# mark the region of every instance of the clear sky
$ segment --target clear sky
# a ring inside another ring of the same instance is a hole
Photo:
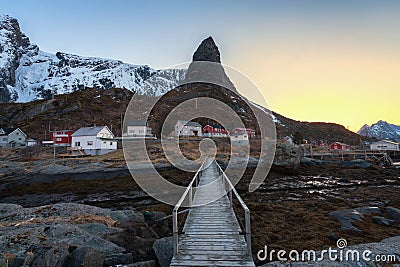
[[[400,1],[343,0],[327,1],[284,0],[268,1],[196,1],[192,0],[180,1],[124,1],[120,0],[62,1],[0,0],[0,12],[10,15],[18,19],[23,32],[44,51],[51,52],[61,51],[80,55],[112,58],[135,64],[147,64],[155,68],[161,68],[189,61],[194,51],[202,40],[211,34],[219,47],[223,63],[238,69],[254,81],[264,93],[271,109],[283,115],[297,120],[335,122],[356,131],[365,123],[371,124],[381,119],[400,125]]]

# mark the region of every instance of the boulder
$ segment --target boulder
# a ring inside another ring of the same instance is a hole
[[[365,215],[374,214],[372,213],[380,214],[381,212],[379,208],[377,207],[359,207],[361,208],[351,209],[347,209],[339,210],[329,213],[330,216],[341,224],[341,229],[346,230],[353,231],[358,233],[362,233],[363,232],[352,224],[353,222],[362,221]]]
[[[394,222],[394,220],[391,220],[381,216],[373,216],[372,219],[374,222],[380,225],[387,226],[391,226]]]
[[[133,256],[131,253],[123,254],[119,253],[121,254],[116,254],[108,256],[106,256],[104,263],[104,265],[109,266],[123,265],[127,265],[133,263]]]
[[[105,257],[105,256],[104,252],[95,249],[91,247],[81,247],[77,249],[71,254],[71,255],[67,263],[67,267],[78,267],[85,266],[102,267],[104,263]]]
[[[173,257],[173,237],[167,237],[156,240],[153,245],[153,249],[157,257],[159,263],[161,267],[166,267],[170,266],[171,261]]]
[[[300,165],[301,159],[303,154],[300,146],[290,144],[286,143],[277,143],[276,148],[275,155],[272,167],[275,171],[292,174],[295,173]]]
[[[70,249],[68,245],[60,244],[58,245],[53,245],[48,247],[42,246],[32,246],[28,251],[32,252],[33,257],[30,266],[35,267],[49,266],[60,267],[64,266],[67,262],[70,254]]]
[[[400,209],[399,209],[392,207],[391,208],[390,206],[385,208],[386,213],[395,221],[400,221]]]
[[[346,167],[366,168],[368,168],[372,166],[372,163],[365,160],[360,159],[356,159],[356,160],[349,161],[345,161],[340,164],[341,166]]]

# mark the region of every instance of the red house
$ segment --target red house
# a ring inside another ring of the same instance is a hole
[[[330,150],[339,151],[348,151],[350,150],[350,146],[346,144],[338,142],[335,142],[330,145]]]
[[[50,131],[50,139],[55,145],[64,146],[71,146],[72,138],[72,134],[75,132],[71,130],[59,130],[57,131]]]
[[[250,128],[236,128],[231,132],[234,134],[241,134],[246,132],[247,134],[250,138],[254,138],[256,135],[256,131]]]
[[[203,136],[208,137],[228,137],[228,132],[224,127],[217,125],[206,125],[203,129]]]

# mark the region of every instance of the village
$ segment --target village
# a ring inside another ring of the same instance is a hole
[[[63,152],[53,155],[59,157],[73,157],[96,156],[103,155],[116,150],[120,148],[122,140],[134,141],[146,139],[147,140],[157,140],[157,138],[147,121],[136,120],[126,122],[125,129],[123,129],[121,138],[115,135],[108,126],[100,126],[82,127],[76,130],[49,130],[48,140],[43,140],[39,141],[29,137],[29,133],[24,132],[21,128],[16,128],[0,127],[0,148],[19,148],[39,146],[60,147],[64,148]],[[351,146],[342,142],[338,141],[328,144],[323,141],[310,141],[305,139],[295,142],[293,136],[287,136],[277,143],[286,143],[292,145],[299,145],[302,147],[303,155],[308,157],[341,155],[362,153],[373,152],[381,153],[385,152],[400,151],[399,143],[389,140],[367,141],[362,142],[359,146]],[[233,145],[248,145],[252,139],[258,139],[261,137],[256,134],[256,130],[251,128],[236,128],[229,130],[220,125],[214,124],[208,124],[204,126],[197,122],[192,121],[178,120],[175,125],[174,130],[168,138],[179,138],[189,140],[193,139],[210,138],[216,139],[221,138],[229,139]]]

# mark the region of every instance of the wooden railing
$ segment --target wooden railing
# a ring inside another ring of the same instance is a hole
[[[242,231],[245,236],[247,247],[247,253],[248,255],[252,255],[251,246],[251,232],[250,215],[250,211],[249,209],[240,196],[233,185],[230,180],[222,169],[220,165],[214,160],[215,165],[216,164],[218,172],[221,177],[224,189],[227,191],[228,198],[229,196],[230,205],[233,209],[233,195],[235,196],[244,211],[245,223],[244,229],[242,229]]]
[[[193,196],[194,198],[193,190],[193,186],[197,187],[199,183],[205,165],[208,160],[208,155],[195,174],[193,178],[189,184],[179,200],[178,201],[173,210],[172,218],[173,220],[173,230],[174,250],[174,254],[175,256],[178,252],[179,233],[178,216],[178,211],[186,197],[188,197],[188,203],[189,209],[183,211],[181,212],[185,212],[189,211],[192,206]]]

